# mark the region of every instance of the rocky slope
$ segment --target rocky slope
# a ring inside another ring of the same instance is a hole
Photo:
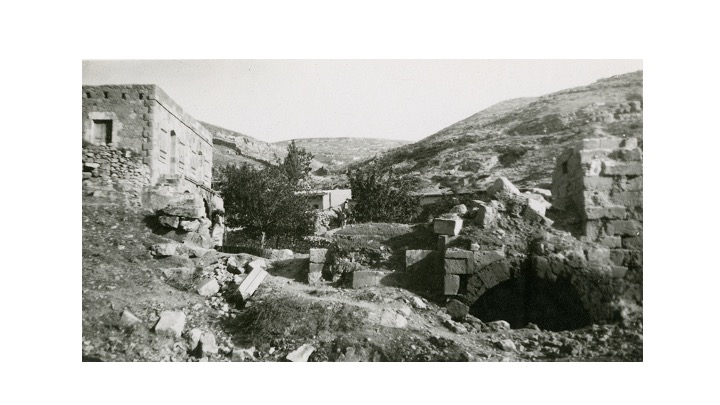
[[[269,164],[277,164],[287,153],[285,147],[279,146],[265,142],[241,133],[223,128],[203,122],[202,124],[213,134],[213,154],[214,166],[223,166],[229,163],[241,164],[246,163],[256,166],[261,166]]]
[[[417,188],[430,190],[453,188],[467,191],[485,188],[492,177],[504,176],[520,187],[546,186],[550,183],[555,156],[566,147],[585,137],[608,135],[638,137],[642,143],[643,127],[642,103],[643,83],[642,70],[599,80],[590,85],[568,89],[536,98],[523,98],[504,101],[448,127],[418,142],[391,150],[379,159],[381,163],[418,181]]]
[[[315,155],[315,159],[322,163],[329,170],[335,170],[355,162],[365,160],[394,148],[409,144],[407,141],[370,138],[319,138],[297,139],[295,141],[296,145],[305,149]],[[283,141],[272,144],[285,149],[291,141]]]

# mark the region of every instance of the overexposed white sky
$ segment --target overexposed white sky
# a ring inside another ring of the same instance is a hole
[[[642,60],[114,60],[110,61],[83,61],[82,82],[89,85],[110,84],[157,84],[195,118],[270,142],[300,138],[323,137],[369,137],[417,141],[498,102],[511,98],[538,96],[571,87],[589,84],[597,79],[643,69]]]

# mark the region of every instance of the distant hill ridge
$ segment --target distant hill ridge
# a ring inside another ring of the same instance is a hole
[[[539,97],[513,99],[500,102],[419,141],[387,151],[379,159],[380,164],[386,167],[394,166],[395,171],[416,181],[416,190],[427,189],[469,191],[486,188],[489,182],[497,176],[505,176],[521,187],[549,186],[554,165],[554,158],[565,148],[585,137],[607,135],[637,137],[642,145],[643,129],[642,100],[643,86],[642,70],[601,79],[589,85],[572,88]],[[362,161],[352,164],[350,168],[362,166]]]
[[[387,139],[371,138],[336,137],[338,138],[308,138],[294,139],[297,146],[305,149],[315,155],[315,159],[331,170],[342,168],[354,162],[362,161],[387,151],[411,143],[407,141]],[[273,143],[276,145],[285,149],[292,140]]]

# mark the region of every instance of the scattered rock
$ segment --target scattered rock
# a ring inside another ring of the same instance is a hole
[[[119,323],[121,327],[126,328],[132,328],[142,323],[142,321],[137,317],[126,309],[122,312]]]
[[[499,177],[487,191],[487,194],[494,196],[500,192],[505,192],[510,194],[519,195],[520,191],[505,177]]]
[[[487,323],[486,326],[489,330],[494,331],[506,331],[510,330],[510,324],[507,322],[503,320],[497,320],[499,321],[495,321]]]
[[[504,351],[517,351],[517,348],[513,341],[509,339],[505,339],[498,342],[496,342],[497,347]]]
[[[247,349],[238,348],[234,348],[232,352],[232,356],[231,358],[233,362],[242,362],[252,360],[254,360],[255,352],[256,350],[254,346]]]
[[[158,218],[158,222],[162,225],[171,228],[176,228],[178,227],[180,222],[180,218],[176,216],[170,216],[160,215]]]
[[[210,296],[215,294],[219,291],[220,287],[216,279],[213,276],[212,278],[201,280],[197,287],[197,291],[199,295],[206,296]]]
[[[380,314],[379,324],[383,326],[395,328],[405,328],[408,323],[407,319],[402,315],[393,310],[389,310],[385,309]]]
[[[316,350],[315,347],[310,344],[304,344],[294,351],[290,353],[286,356],[286,359],[292,362],[307,362],[310,355]]]
[[[206,356],[209,354],[217,354],[219,350],[216,341],[214,334],[210,332],[204,332],[201,336],[199,340],[199,344],[196,350],[201,353],[202,356]]]
[[[176,254],[179,244],[175,242],[169,243],[162,243],[156,244],[151,247],[151,255],[158,257],[164,257],[177,255]]]
[[[264,259],[260,258],[253,260],[246,264],[245,267],[248,272],[251,273],[256,269],[263,270],[263,271],[267,269],[267,263]]]
[[[238,256],[229,256],[227,262],[227,271],[234,274],[243,274],[245,271],[245,267],[248,262],[247,260],[242,258]]]
[[[463,324],[455,322],[451,320],[443,320],[443,325],[447,327],[450,330],[455,333],[462,334],[468,333],[468,332],[467,328]]]
[[[183,312],[177,311],[163,311],[160,316],[160,318],[154,329],[156,334],[179,338],[185,325],[186,316]]]
[[[453,207],[450,211],[452,213],[459,214],[457,215],[462,216],[464,215],[468,212],[468,208],[464,204],[460,204]]]
[[[427,304],[420,298],[416,296],[414,298],[413,296],[412,302],[415,307],[415,308],[422,309],[427,309]]]

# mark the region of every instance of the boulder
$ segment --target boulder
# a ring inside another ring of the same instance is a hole
[[[500,320],[496,321],[488,322],[486,325],[487,328],[492,331],[506,331],[510,330],[510,324],[507,322],[503,320]]]
[[[416,296],[412,299],[413,306],[418,309],[427,309],[427,304],[420,298]]]
[[[311,354],[316,350],[315,347],[310,344],[304,344],[294,351],[290,353],[286,356],[286,359],[292,362],[307,362]]]
[[[402,315],[392,310],[385,309],[381,312],[380,317],[379,324],[386,327],[399,328],[405,328],[408,323],[407,319]]]
[[[219,291],[220,287],[215,277],[201,280],[197,287],[197,292],[202,296],[210,296],[215,294]]]
[[[456,299],[451,299],[446,306],[448,313],[453,320],[462,320],[466,317],[469,312],[469,306]]]
[[[529,209],[544,217],[547,209],[551,207],[552,204],[549,203],[540,197],[541,198],[536,198],[528,197],[528,204],[527,209]]]
[[[160,316],[160,318],[154,329],[156,334],[177,338],[181,336],[185,323],[186,317],[184,313],[179,311],[163,311]]]
[[[461,216],[465,215],[468,211],[467,207],[463,204],[461,204],[453,207],[450,211],[452,213],[459,214],[457,215]]]
[[[247,349],[238,348],[234,348],[232,352],[232,362],[242,362],[255,359],[254,358],[256,348],[254,346]]]
[[[189,193],[185,193],[178,195],[174,195],[168,205],[160,210],[163,214],[170,216],[175,216],[187,218],[200,218],[205,216],[204,203],[201,196]]]
[[[293,259],[294,255],[293,251],[289,249],[269,249],[266,256],[264,253],[265,257],[271,260],[280,260],[278,261]]]
[[[204,332],[199,339],[199,343],[196,350],[202,355],[200,356],[206,356],[210,354],[217,354],[219,350],[214,334],[210,332]]]
[[[482,228],[486,228],[492,224],[497,220],[498,214],[498,210],[491,205],[482,203],[478,208],[477,213],[475,217],[475,223]]]
[[[151,250],[151,255],[158,257],[163,257],[172,256],[176,255],[179,244],[175,242],[171,242],[169,243],[161,243],[152,245]]]
[[[518,195],[521,193],[507,178],[503,177],[499,177],[487,191],[487,194],[494,196],[501,192]]]
[[[512,340],[508,339],[503,339],[503,340],[496,342],[497,347],[502,350],[505,351],[512,352],[517,350],[516,346]]]

